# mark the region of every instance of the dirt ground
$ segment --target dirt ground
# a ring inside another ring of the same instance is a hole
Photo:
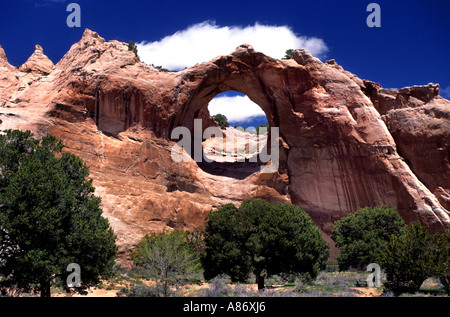
[[[372,288],[366,287],[368,288],[362,287],[356,287],[351,289],[357,290],[360,294],[356,296],[359,297],[377,297],[381,295],[383,291],[382,289]]]
[[[76,294],[66,294],[64,293],[52,294],[52,297],[65,297],[69,296],[74,297],[117,297],[118,290],[108,290],[101,288],[94,287],[89,289],[86,295]],[[383,291],[381,289],[365,287],[354,287],[353,289],[359,292],[358,297],[377,297],[381,295]],[[210,287],[209,283],[204,283],[200,285],[190,285],[183,288],[178,292],[183,296],[190,296],[194,293],[202,289],[206,289]],[[257,292],[257,284],[247,284],[246,287],[249,291]],[[283,288],[280,287],[278,291],[281,292],[285,291],[289,291],[289,289]],[[235,287],[235,285],[230,285],[231,288]]]

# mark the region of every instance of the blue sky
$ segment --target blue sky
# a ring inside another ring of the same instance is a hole
[[[193,26],[205,25],[214,30],[227,31],[228,37],[245,34],[257,25],[272,27],[287,27],[283,29],[274,29],[283,37],[283,31],[289,30],[296,39],[313,39],[322,41],[326,49],[318,50],[321,60],[334,59],[347,70],[362,78],[377,82],[386,88],[399,88],[416,84],[439,83],[441,87],[441,94],[450,99],[450,0],[369,1],[360,0],[348,1],[300,1],[228,0],[224,1],[172,0],[146,1],[66,0],[0,0],[0,41],[11,64],[20,66],[32,54],[35,44],[40,44],[44,49],[44,53],[55,63],[62,58],[73,43],[79,41],[85,28],[94,30],[107,40],[134,41],[138,43],[153,43],[152,49],[164,44],[161,40],[182,31],[191,36],[191,46],[199,42],[204,33],[186,32]],[[70,12],[65,11],[70,2],[79,3],[81,10],[81,28],[69,28],[65,23]],[[379,3],[381,10],[381,28],[368,28],[366,18],[371,13],[366,11],[367,5],[372,2]],[[215,53],[213,48],[221,46],[213,40],[207,39],[210,45],[202,50],[211,49],[211,54]],[[184,48],[171,48],[177,58],[182,59]],[[276,41],[268,35],[267,42]],[[224,50],[216,55],[230,53]],[[171,41],[176,46],[178,42]]]

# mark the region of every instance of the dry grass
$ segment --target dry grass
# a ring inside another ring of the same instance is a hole
[[[258,291],[255,283],[232,283],[228,277],[220,276],[210,281],[200,281],[199,283],[180,286],[172,289],[172,296],[195,297],[366,297],[393,296],[386,291],[383,286],[378,288],[360,287],[358,282],[365,282],[368,272],[323,272],[311,283],[305,283],[298,280],[294,282],[288,282],[277,276],[267,279],[265,291]],[[103,282],[96,287],[89,289],[85,295],[69,294],[60,289],[52,289],[52,296],[59,297],[69,296],[78,297],[116,297],[120,292],[123,297],[126,292],[132,289],[134,296],[149,296],[156,285],[155,281],[147,279],[138,272],[138,271],[119,271],[115,277]],[[401,296],[447,296],[438,280],[434,279],[429,279],[424,282],[419,293],[415,294],[404,294]]]

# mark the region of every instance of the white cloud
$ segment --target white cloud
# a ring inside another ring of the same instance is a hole
[[[265,116],[265,114],[260,107],[246,96],[241,96],[219,96],[211,100],[208,106],[208,109],[211,115],[214,115],[220,113],[226,116],[229,122],[238,121],[243,122],[248,121],[252,118],[258,116]]]
[[[211,60],[217,56],[229,54],[242,44],[251,44],[257,50],[275,58],[283,58],[287,49],[303,48],[308,50],[314,55],[321,58],[328,49],[326,45],[322,39],[314,37],[298,36],[287,26],[275,26],[256,24],[252,26],[241,27],[237,26],[218,26],[213,22],[204,22],[190,26],[184,30],[179,31],[158,41],[137,43],[139,55],[143,62],[174,70],[178,70]]]

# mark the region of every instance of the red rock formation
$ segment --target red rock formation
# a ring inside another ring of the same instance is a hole
[[[379,85],[366,81],[366,86],[369,87],[368,94],[374,105],[380,113],[397,145],[399,154],[403,157],[417,176],[435,195],[446,209],[450,209],[450,122],[449,112],[450,106],[448,101],[439,96],[439,84],[429,84],[425,86],[416,86],[399,89],[382,89]]]
[[[53,62],[45,55],[44,55],[42,47],[36,44],[34,53],[30,56],[28,60],[19,68],[20,71],[26,73],[33,72],[42,75],[49,74],[54,66]]]
[[[11,92],[17,90],[17,85],[20,72],[16,68],[9,64],[6,56],[5,52],[0,45],[0,75],[1,73],[0,80],[0,106],[5,106],[6,102],[10,100]]]
[[[450,221],[445,198],[449,190],[448,132],[450,102],[438,96],[435,86],[412,87],[394,91],[384,89],[372,82],[364,81],[344,70],[334,60],[323,63],[303,50],[296,50],[291,60],[276,60],[256,51],[249,45],[242,45],[233,52],[179,72],[164,72],[142,63],[127,49],[127,44],[116,41],[107,42],[96,33],[87,29],[79,43],[75,43],[57,64],[40,72],[32,72],[36,78],[23,86],[24,69],[36,69],[32,61],[46,58],[36,52],[23,67],[17,69],[8,64],[4,52],[0,48],[0,69],[4,75],[0,79],[0,129],[16,128],[30,129],[39,135],[49,132],[63,139],[67,150],[79,155],[89,164],[96,191],[102,198],[103,208],[118,236],[122,260],[128,250],[146,233],[172,227],[191,229],[201,227],[210,211],[230,202],[238,204],[244,199],[264,198],[270,201],[292,202],[307,211],[321,228],[327,240],[334,221],[363,207],[383,204],[396,207],[406,221],[421,221],[434,230],[442,230]],[[169,138],[173,129],[183,125],[192,131],[194,119],[203,118],[204,128],[213,124],[206,107],[215,95],[228,90],[235,90],[245,94],[263,109],[271,127],[280,127],[280,168],[274,174],[260,173],[257,164],[234,164],[220,162],[199,165],[193,160],[177,163],[171,159],[171,149],[175,142]]]

